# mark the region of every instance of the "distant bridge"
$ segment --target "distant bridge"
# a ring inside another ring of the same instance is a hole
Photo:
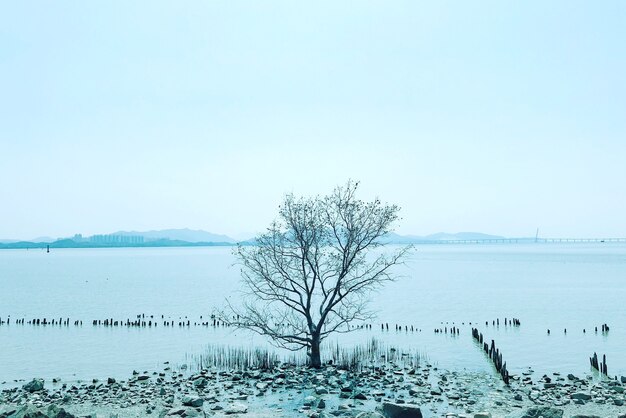
[[[432,240],[414,241],[415,244],[489,244],[506,243],[510,244],[515,243],[626,243],[626,238],[535,238],[494,238],[492,239],[477,239],[455,240]]]

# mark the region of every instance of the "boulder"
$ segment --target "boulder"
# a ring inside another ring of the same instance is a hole
[[[206,387],[208,382],[207,381],[205,378],[201,377],[193,381],[193,383],[194,387],[198,388],[202,388]]]
[[[185,406],[196,407],[201,407],[205,401],[201,398],[197,397],[185,396],[182,400],[182,404]]]
[[[42,412],[32,405],[25,405],[13,411],[6,415],[6,418],[48,418],[48,416]]]
[[[487,412],[480,412],[475,414],[474,414],[473,418],[492,418],[492,417],[491,413]]]
[[[327,388],[323,386],[319,386],[315,388],[315,393],[318,395],[328,394],[329,392]]]
[[[66,411],[62,408],[57,406],[53,404],[48,407],[47,412],[47,416],[50,418],[76,418],[76,416]]]
[[[381,409],[382,415],[386,418],[422,418],[422,414],[420,409],[418,406],[406,404],[398,404],[387,402],[383,402]]]
[[[581,392],[577,392],[571,395],[571,399],[587,401],[591,399],[591,395],[587,393]]]
[[[547,407],[534,407],[525,411],[520,418],[562,418],[564,411],[557,408]]]
[[[409,395],[414,396],[419,395],[420,393],[420,388],[416,386],[412,386],[414,387],[409,388]]]
[[[42,379],[34,379],[24,385],[23,384],[23,389],[31,393],[43,390],[44,386],[44,380]]]
[[[235,403],[228,406],[228,407],[224,409],[224,413],[228,415],[232,414],[247,413],[248,407],[249,406],[239,403]]]

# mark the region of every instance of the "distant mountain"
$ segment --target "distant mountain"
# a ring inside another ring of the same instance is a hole
[[[39,237],[29,240],[31,242],[41,242],[50,243],[56,241],[61,238],[54,238],[46,236],[41,236],[43,237]]]
[[[182,229],[168,229],[166,230],[138,231],[121,231],[106,235],[131,236],[140,236],[144,237],[144,242],[99,242],[95,242],[89,239],[52,239],[48,237],[41,237],[31,241],[0,240],[0,248],[44,248],[48,245],[52,248],[87,248],[110,247],[161,247],[184,246],[209,246],[232,245],[238,242],[244,245],[256,245],[256,238],[245,240],[236,240],[228,236],[200,230]],[[460,232],[458,233],[438,233],[425,236],[407,235],[401,235],[394,233],[387,234],[380,242],[392,244],[422,244],[454,241],[491,240],[501,239],[505,237],[474,232]]]
[[[110,234],[112,235],[131,236],[143,236],[146,241],[161,240],[183,241],[193,243],[235,243],[238,241],[226,235],[216,234],[201,230],[193,230],[185,228],[186,229],[170,229],[162,230],[140,231],[120,231]]]
[[[220,242],[191,242],[178,240],[162,239],[157,239],[140,243],[103,243],[87,241],[76,241],[72,239],[60,239],[51,243],[22,241],[9,243],[0,243],[0,249],[46,249],[48,246],[50,249],[63,248],[116,248],[139,247],[179,247],[222,246],[230,246],[233,244]]]

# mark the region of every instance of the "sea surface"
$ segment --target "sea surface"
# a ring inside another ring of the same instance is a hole
[[[588,358],[595,352],[606,355],[609,375],[626,375],[626,245],[614,243],[576,244],[547,244],[429,245],[417,246],[405,265],[395,270],[399,278],[371,296],[371,305],[379,316],[370,329],[338,336],[335,341],[346,347],[376,339],[387,344],[421,352],[427,361],[441,368],[490,372],[494,369],[471,336],[471,326],[477,326],[489,343],[494,338],[512,374],[532,369],[538,375],[554,373],[592,374]],[[72,381],[111,377],[126,378],[135,370],[161,370],[165,361],[179,366],[205,351],[207,346],[266,347],[264,337],[230,329],[197,326],[137,328],[92,326],[92,319],[133,320],[140,314],[158,319],[204,321],[217,309],[223,307],[227,298],[237,299],[240,288],[239,271],[229,247],[196,247],[190,248],[57,249],[49,253],[41,250],[0,250],[0,317],[4,322],[9,315],[12,323],[0,326],[0,386],[35,377]],[[37,326],[15,324],[15,318],[82,319],[83,326]],[[461,329],[458,336],[433,331],[453,324]],[[504,326],[504,318],[519,318],[520,327]],[[414,332],[395,331],[395,324],[414,326]],[[611,327],[607,334],[599,330],[604,322]],[[389,331],[381,331],[380,323],[389,323]],[[491,325],[499,317],[500,326]]]

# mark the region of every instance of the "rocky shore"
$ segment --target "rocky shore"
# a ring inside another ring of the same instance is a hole
[[[318,371],[284,364],[271,370],[226,371],[206,370],[191,374],[185,368],[173,369],[167,365],[159,372],[134,372],[131,378],[120,382],[112,378],[87,382],[51,382],[35,379],[21,386],[3,389],[0,395],[0,418],[140,417],[145,416],[170,417],[238,416],[269,417],[357,417],[361,418],[442,417],[486,418],[490,417],[543,418],[626,417],[625,379],[618,381],[601,380],[597,378],[553,375],[534,380],[530,371],[512,378],[510,386],[504,385],[499,377],[492,374],[442,370],[428,364],[415,367],[388,364],[349,372],[331,365]]]

